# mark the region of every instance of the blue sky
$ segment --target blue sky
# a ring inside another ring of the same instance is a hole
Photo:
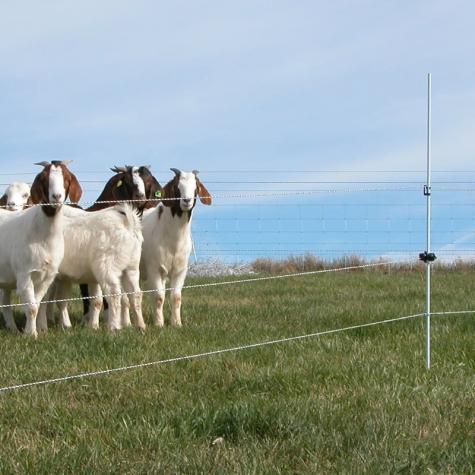
[[[312,189],[345,186],[337,184],[266,183],[278,181],[423,181],[425,158],[426,73],[433,74],[433,163],[436,180],[473,181],[475,141],[475,40],[473,32],[474,4],[468,1],[383,2],[249,1],[230,2],[204,1],[187,2],[127,1],[5,1],[0,4],[0,156],[2,171],[1,183],[34,171],[33,161],[71,158],[86,191],[84,200],[92,200],[108,175],[108,167],[117,164],[151,164],[161,182],[169,178],[168,167],[200,170],[211,191]],[[392,212],[387,206],[405,201],[420,204],[420,194],[363,196],[347,193],[337,197],[313,197],[310,203],[360,203],[389,202],[380,214],[387,220],[408,212],[407,207]],[[440,246],[449,246],[451,241],[469,242],[474,211],[470,211]],[[442,203],[450,198],[467,206],[474,194],[444,192]],[[202,211],[203,217],[229,217],[218,207]],[[442,222],[459,212],[447,206],[446,214],[439,210]],[[284,170],[313,170],[319,173],[279,173]],[[251,173],[219,172],[228,170],[255,170]],[[245,184],[243,180],[266,182]],[[309,205],[309,197],[298,200]],[[344,220],[344,212],[334,215]],[[269,216],[277,216],[275,207]]]

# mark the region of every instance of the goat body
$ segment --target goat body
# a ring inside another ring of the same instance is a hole
[[[191,230],[191,220],[186,213],[180,217],[172,215],[171,210],[160,203],[157,208],[144,213],[142,224],[144,240],[142,247],[142,255],[140,268],[142,277],[147,283],[148,289],[157,289],[154,322],[158,326],[164,326],[163,306],[165,295],[165,285],[168,279],[171,287],[172,313],[171,322],[173,326],[181,326],[180,306],[181,302],[181,289],[184,284],[187,272],[189,257],[192,249]]]
[[[141,217],[144,209],[155,207],[157,203],[156,199],[161,196],[162,188],[150,171],[150,166],[142,166],[138,167],[125,165],[124,167],[115,167],[111,169],[116,174],[108,180],[96,202],[85,211],[95,211],[113,206],[116,201],[130,201]],[[80,286],[81,294],[84,299],[83,302],[84,315],[88,315],[90,307],[88,283],[83,282]],[[122,302],[122,322],[124,326],[130,325],[130,318],[128,310],[129,299],[123,297]],[[107,300],[104,305],[107,306]]]
[[[16,216],[18,216],[22,214],[22,211],[11,211],[1,208],[0,209],[0,224],[1,224],[7,221]]]
[[[142,297],[139,284],[139,267],[142,241],[143,241],[139,216],[130,204],[121,204],[99,211],[89,212],[75,208],[66,207],[64,231],[65,248],[64,257],[59,267],[59,274],[56,281],[56,297],[64,299],[71,283],[89,283],[95,289],[92,309],[93,313],[88,323],[96,329],[98,325],[98,315],[102,301],[99,285],[107,296],[109,307],[108,330],[120,329],[120,306],[122,287],[128,292],[132,292],[133,309],[137,320],[137,327],[145,328],[141,307]],[[67,310],[67,302],[59,302],[62,326],[66,328],[71,326]],[[42,307],[40,320],[42,329],[46,329],[46,311]]]
[[[211,204],[209,193],[197,177],[197,172],[183,172],[173,169],[176,177],[164,187],[165,200],[154,209],[145,211],[142,223],[144,241],[142,247],[142,253],[140,266],[142,278],[146,280],[148,289],[157,289],[154,316],[154,323],[158,326],[164,326],[163,306],[165,295],[165,283],[169,278],[171,289],[171,325],[176,326],[181,326],[181,292],[185,281],[188,268],[188,262],[192,249],[191,227],[192,213],[198,196],[203,204]]]
[[[2,288],[2,305],[10,305],[10,291],[16,288],[21,301],[26,307],[26,319],[25,333],[36,337],[37,333],[36,320],[39,304],[55,276],[64,255],[63,220],[62,204],[68,194],[80,196],[81,191],[80,186],[75,177],[62,162],[42,162],[44,169],[34,180],[31,191],[34,202],[44,204],[15,214],[0,225],[0,288]],[[11,307],[3,307],[7,327],[13,331],[17,330]]]

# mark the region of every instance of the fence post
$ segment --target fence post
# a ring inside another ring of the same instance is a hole
[[[429,73],[427,77],[427,165],[427,181],[423,191],[426,198],[427,209],[426,216],[426,251],[425,255],[426,275],[426,294],[425,317],[425,350],[426,368],[430,370],[431,364],[431,277],[431,262],[435,259],[435,255],[431,251],[431,74]]]

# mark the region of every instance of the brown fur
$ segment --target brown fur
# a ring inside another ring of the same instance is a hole
[[[72,201],[77,202],[81,198],[82,190],[76,177],[64,164],[55,161],[51,164],[43,164],[44,168],[35,178],[31,187],[31,194],[30,199],[32,204],[45,204],[49,203],[49,175],[52,164],[62,168],[65,191],[65,199],[69,196]],[[54,216],[58,210],[58,206],[49,205],[41,207],[44,212],[47,216]]]
[[[111,170],[117,173],[109,179],[101,193],[94,204],[87,209],[87,211],[94,211],[107,208],[112,206],[116,203],[99,203],[102,201],[126,201],[135,199],[134,192],[134,185],[131,171],[124,171],[123,167],[114,167]],[[155,192],[163,190],[160,185],[150,172],[148,167],[139,167],[139,174],[144,182],[146,197],[148,200],[155,199]],[[158,202],[144,200],[132,202],[133,206],[141,212],[146,208],[150,208],[155,207]],[[127,169],[133,167],[124,167]]]
[[[179,200],[181,196],[178,186],[179,176],[177,175],[163,187],[163,197],[164,199],[163,203],[166,207],[175,208],[178,206],[178,209],[180,209],[179,204]]]
[[[161,202],[166,206],[171,208],[172,216],[176,216],[181,217],[183,213],[179,201],[181,197],[181,194],[178,186],[180,177],[177,169],[175,177],[164,186],[162,195],[165,199]],[[195,198],[193,208],[189,211],[187,211],[188,215],[188,219],[190,219],[193,210],[196,203],[196,198],[199,198],[201,202],[206,205],[211,205],[212,201],[210,193],[196,175],[194,171],[196,181]]]
[[[144,209],[148,209],[156,207],[160,201],[159,202],[159,197],[155,196],[158,191],[161,197],[163,190],[160,184],[152,174],[148,166],[140,166],[139,169],[139,174],[144,181],[145,191],[147,199]]]
[[[174,204],[179,206],[179,199],[181,195],[178,187],[179,177],[177,174],[172,180],[167,183],[163,189],[163,198],[169,198],[162,203],[168,207],[173,207]],[[209,192],[197,176],[196,177],[196,185],[195,197],[198,197],[203,205],[212,205],[212,198]]]
[[[209,192],[199,179],[200,178],[196,177],[197,187],[197,193],[200,200],[202,204],[207,205],[211,205],[212,203],[212,198]]]
[[[65,185],[66,197],[69,196],[70,201],[77,205],[81,198],[82,194],[82,189],[76,177],[65,165],[61,164],[64,180]]]
[[[7,205],[7,196],[5,193],[0,199],[0,208],[1,208],[5,209]]]

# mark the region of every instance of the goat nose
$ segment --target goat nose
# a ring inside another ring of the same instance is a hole
[[[54,193],[56,194],[53,194],[53,199],[58,202],[62,199],[62,194],[58,193]]]

